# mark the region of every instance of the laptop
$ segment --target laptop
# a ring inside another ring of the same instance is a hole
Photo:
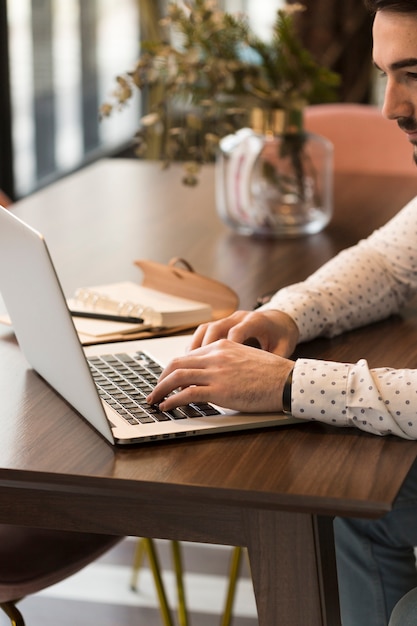
[[[155,384],[163,367],[174,357],[185,352],[191,336],[167,337],[83,347],[80,342],[62,289],[44,238],[41,234],[7,210],[0,206],[0,291],[12,323],[17,340],[30,366],[97,431],[112,444],[124,445],[275,426],[300,421],[283,414],[259,414],[239,413],[205,403],[188,405],[177,410],[163,413],[157,407],[147,405],[144,399]]]

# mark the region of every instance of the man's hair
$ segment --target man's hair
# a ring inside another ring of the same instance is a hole
[[[364,0],[366,8],[373,14],[384,10],[388,11],[406,13],[410,13],[417,12],[417,0]]]

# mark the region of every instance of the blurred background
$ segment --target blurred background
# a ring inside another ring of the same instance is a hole
[[[101,122],[98,113],[99,107],[111,93],[116,75],[132,67],[140,52],[141,40],[158,37],[159,20],[165,13],[167,0],[0,0],[0,187],[16,200],[102,156],[124,155],[138,126],[139,117],[146,111],[146,104],[138,94],[123,112]],[[300,15],[298,26],[302,41],[319,62],[340,73],[342,80],[338,98],[343,101],[368,103],[379,99],[373,88],[373,72],[371,60],[371,20],[360,0],[304,0],[306,11]],[[277,10],[285,0],[219,0],[218,5],[228,11],[243,11],[247,13],[252,27],[267,38]]]

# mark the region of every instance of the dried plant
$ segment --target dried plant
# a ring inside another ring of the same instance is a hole
[[[221,138],[248,124],[250,111],[255,107],[265,110],[281,109],[290,113],[287,118],[301,130],[302,110],[306,104],[334,99],[338,76],[324,67],[319,66],[298,40],[293,15],[304,8],[299,4],[289,4],[277,12],[271,41],[266,43],[253,33],[244,14],[234,15],[219,9],[216,0],[186,0],[169,3],[166,17],[161,22],[165,35],[163,40],[143,43],[141,55],[133,70],[116,78],[117,85],[110,101],[103,104],[100,111],[101,117],[107,117],[116,109],[123,108],[137,89],[144,93],[151,104],[149,113],[143,117],[135,139],[138,156],[146,156],[151,138],[158,139],[160,157],[166,165],[177,159],[185,162],[185,184],[196,184],[199,169],[202,164],[213,160]]]

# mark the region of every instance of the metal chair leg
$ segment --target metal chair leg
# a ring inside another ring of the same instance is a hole
[[[144,544],[149,560],[154,579],[160,605],[160,609],[165,626],[175,626],[171,616],[166,594],[161,574],[161,571],[154,543],[151,538],[144,539]]]
[[[139,572],[146,554],[148,555],[160,605],[160,609],[164,620],[165,626],[174,626],[168,605],[167,598],[161,574],[161,571],[154,543],[152,539],[148,538],[142,538],[137,541],[133,562],[133,568],[130,586],[132,590],[137,591]],[[189,626],[188,616],[186,607],[185,592],[183,581],[183,571],[181,549],[178,541],[171,541],[171,545],[177,589],[179,626]]]
[[[145,540],[142,538],[137,541],[133,560],[132,573],[130,587],[132,591],[137,591],[138,587],[138,578],[140,569],[142,565],[145,554]]]
[[[221,623],[221,626],[229,626],[231,622],[234,601],[237,582],[240,570],[242,551],[242,547],[234,547],[232,552],[229,573],[229,582],[224,611]]]
[[[149,559],[159,600],[161,613],[164,621],[165,626],[174,626],[170,612],[162,579],[160,567],[153,539],[145,538],[138,540],[135,552],[131,584],[133,590],[137,590],[138,575],[146,552]],[[220,626],[230,626],[231,622],[237,584],[240,571],[243,547],[234,547],[231,556],[229,572],[229,581],[224,610]],[[178,604],[178,614],[179,626],[189,626],[189,620],[186,605],[185,589],[183,579],[183,567],[180,543],[177,541],[171,541],[171,546],[176,580]]]
[[[189,626],[188,615],[186,605],[185,592],[183,580],[183,572],[182,557],[180,543],[177,541],[171,541],[171,543],[176,580],[178,603],[178,617],[180,626]]]
[[[142,538],[137,541],[134,557],[133,568],[130,586],[133,591],[137,591],[138,587],[138,580],[139,572],[146,554],[148,557],[158,597],[160,609],[165,626],[174,626],[169,607],[161,573],[160,567],[153,540],[149,538]]]
[[[13,602],[5,602],[0,604],[1,609],[4,611],[9,618],[11,622],[11,626],[26,626],[22,615]]]

